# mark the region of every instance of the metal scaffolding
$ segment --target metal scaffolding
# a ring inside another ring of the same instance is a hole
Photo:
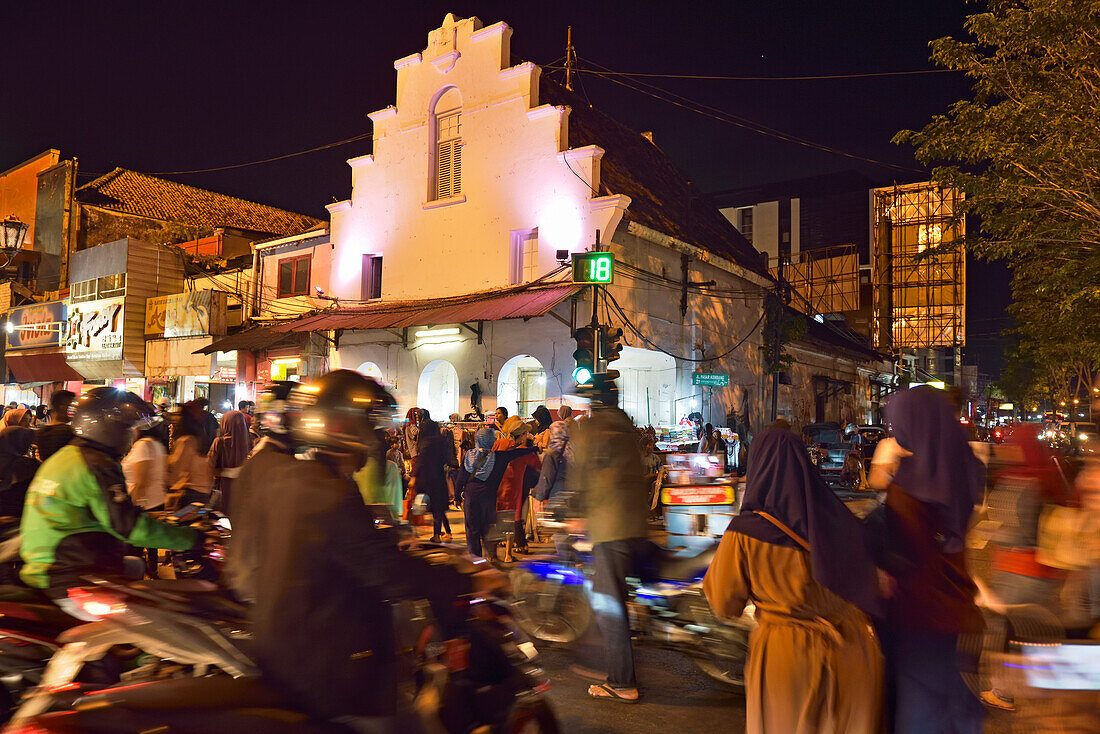
[[[959,347],[965,344],[965,256],[961,246],[965,231],[964,219],[958,215],[962,194],[954,189],[942,189],[929,182],[874,189],[873,267],[874,317],[873,339],[876,347],[890,351],[939,347]]]
[[[841,245],[812,251],[802,251],[797,260],[785,264],[783,277],[800,297],[791,305],[811,315],[839,313],[858,311],[860,307],[859,280],[859,257],[856,245]],[[780,276],[779,267],[773,266],[770,270],[775,278]]]

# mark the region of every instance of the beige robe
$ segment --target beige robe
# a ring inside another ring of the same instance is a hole
[[[750,638],[749,657],[745,670],[746,686],[747,734],[871,734],[882,730],[883,660],[866,615],[812,579],[809,555],[801,550],[775,545],[737,533],[726,533],[704,580],[704,592],[718,616],[736,619],[750,600],[755,604],[758,626]]]

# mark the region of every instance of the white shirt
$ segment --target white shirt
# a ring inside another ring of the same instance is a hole
[[[134,503],[145,510],[165,504],[166,488],[166,475],[167,453],[160,441],[148,437],[137,440],[121,463],[127,482],[127,489]],[[146,472],[146,482],[138,487],[135,481],[135,466],[143,462],[149,462]]]

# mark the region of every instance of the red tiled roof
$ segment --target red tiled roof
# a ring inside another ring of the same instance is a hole
[[[258,234],[285,236],[300,234],[322,223],[316,218],[120,168],[116,169],[78,188],[75,193],[77,199],[86,204],[134,215],[165,221],[216,228],[230,228]]]
[[[524,286],[452,297],[411,301],[382,302],[358,308],[344,308],[320,313],[270,327],[274,332],[303,332],[342,329],[365,330],[409,327],[536,317],[544,315],[578,290],[576,285],[551,284],[546,286]]]

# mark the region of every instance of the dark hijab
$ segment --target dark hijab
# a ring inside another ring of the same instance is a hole
[[[772,515],[808,542],[810,549],[811,571],[814,580],[871,615],[879,616],[880,608],[875,567],[865,548],[859,521],[824,483],[810,461],[805,447],[795,434],[781,427],[772,426],[755,438],[748,452],[747,483],[740,514],[731,520],[726,532],[737,532],[771,544],[800,549],[800,545],[772,523],[755,512],[762,511]]]
[[[29,428],[18,426],[10,426],[0,430],[0,476],[5,474],[18,458],[29,458],[28,453],[35,436],[35,431]]]
[[[27,427],[13,426],[0,430],[0,516],[8,516],[17,517],[21,516],[28,487],[39,465],[38,461],[27,455],[36,433]]]
[[[549,410],[544,405],[540,405],[533,411],[532,416],[535,420],[537,424],[537,428],[536,433],[541,433],[549,428],[552,422],[552,416]]]
[[[970,517],[976,504],[980,501],[984,482],[984,466],[974,455],[969,445],[966,431],[957,418],[955,408],[943,392],[926,385],[898,392],[885,408],[885,415],[899,445],[913,454],[901,459],[893,482],[915,500],[934,506],[943,518],[940,531],[944,534],[943,553],[957,553],[962,551]]]
[[[211,449],[216,468],[232,468],[242,466],[252,450],[252,438],[245,415],[239,411],[228,411],[222,415],[220,427],[221,435],[214,439]]]

